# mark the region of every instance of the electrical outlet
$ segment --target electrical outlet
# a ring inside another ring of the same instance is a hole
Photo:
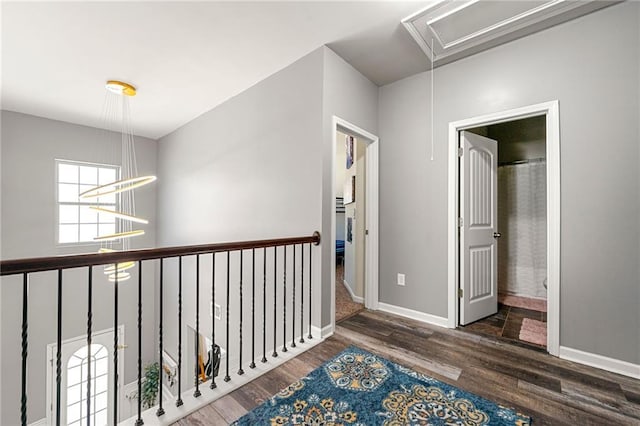
[[[405,274],[398,273],[397,276],[397,285],[401,286],[405,286]]]
[[[215,319],[220,320],[221,320],[221,306],[217,304],[215,304],[214,307]]]

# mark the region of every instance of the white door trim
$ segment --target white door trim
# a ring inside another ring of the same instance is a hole
[[[560,304],[560,144],[559,101],[552,101],[510,110],[483,115],[449,123],[448,188],[448,328],[458,327],[458,231],[457,225],[458,199],[458,133],[462,130],[541,115],[546,115],[547,204],[547,278],[548,284],[547,351],[554,356],[559,356]]]
[[[368,233],[365,239],[366,243],[365,260],[365,278],[364,301],[366,309],[378,310],[378,293],[379,279],[378,275],[379,237],[378,231],[379,211],[379,137],[337,116],[332,116],[332,150],[331,173],[332,180],[331,211],[331,244],[335,244],[336,234],[336,225],[335,212],[336,208],[335,197],[335,180],[336,166],[335,162],[337,141],[336,134],[338,130],[363,139],[368,143],[366,151],[366,210],[365,214]],[[335,272],[335,247],[332,247],[331,263],[331,325],[335,328]]]

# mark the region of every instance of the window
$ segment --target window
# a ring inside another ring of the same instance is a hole
[[[96,198],[86,199],[80,199],[79,194],[95,186],[102,185],[116,181],[119,175],[119,166],[101,165],[63,160],[56,160],[57,178],[58,233],[58,244],[93,242],[94,237],[115,233],[116,229],[115,216],[98,212],[88,207],[93,206],[98,206],[112,210],[117,210],[117,198],[115,193]]]
[[[106,347],[99,344],[92,344],[90,354],[87,346],[81,347],[69,358],[67,365],[67,378],[66,421],[69,426],[81,426],[87,423],[87,412],[86,408],[88,367],[88,358],[91,357],[91,406],[90,419],[92,425],[106,425],[108,418],[108,399],[109,361]]]

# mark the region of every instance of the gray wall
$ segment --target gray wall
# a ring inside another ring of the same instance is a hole
[[[334,177],[331,172],[331,163],[334,159],[333,149],[333,135],[335,131],[332,127],[332,116],[337,116],[375,135],[378,133],[378,122],[377,118],[378,102],[378,89],[375,85],[327,47],[323,47],[324,57],[323,75],[322,118],[322,134],[323,138],[322,155],[323,159],[322,174],[322,228],[327,236],[324,241],[330,240],[329,233],[331,229],[331,218],[334,213],[331,208],[333,195],[332,188]],[[331,277],[335,272],[331,270],[330,258],[334,255],[333,243],[322,245],[322,281],[323,285],[322,300],[322,325],[325,326],[331,323],[330,313],[331,299]]]
[[[158,238],[159,245],[193,244],[310,235],[317,230],[321,231],[322,175],[322,74],[323,50],[317,50],[159,140],[158,167],[163,181],[159,183],[158,204],[159,217]],[[177,329],[175,320],[177,285],[176,262],[168,262],[165,286],[165,316],[167,351],[176,356]],[[231,306],[230,360],[238,356],[237,345],[239,310],[239,253],[233,253],[231,261]],[[184,258],[183,276],[185,324],[194,326],[194,258]],[[216,259],[216,301],[226,312],[226,256],[220,253]],[[268,253],[267,295],[269,314],[268,323],[272,325],[273,255],[271,249]],[[207,290],[201,298],[200,311],[207,313],[201,322],[201,333],[211,335],[211,318],[208,314],[210,297]],[[314,248],[313,276],[316,302],[320,294],[320,249]],[[282,319],[282,249],[278,249],[278,294],[277,303],[278,321]],[[211,256],[203,256],[201,278],[209,289],[211,285]],[[225,347],[224,316],[216,324],[216,341]],[[260,281],[256,295],[256,316],[262,324],[262,286]],[[247,292],[244,298],[244,325],[250,324],[250,299]],[[246,252],[244,277],[251,277],[251,253]],[[262,250],[258,250],[256,269],[262,272]],[[313,312],[315,326],[320,326],[320,312],[317,308]],[[290,280],[292,260],[289,248],[287,266]],[[267,343],[272,348],[273,336],[270,328]],[[282,345],[282,336],[278,327],[278,345]],[[256,336],[262,340],[261,325]],[[245,351],[244,360],[249,359],[250,353]],[[308,246],[304,255],[308,261]],[[309,306],[306,299],[305,313]]]
[[[1,153],[2,259],[96,252],[100,245],[94,245],[70,248],[57,246],[55,239],[56,190],[54,160],[59,159],[118,164],[120,160],[119,143],[112,145],[106,131],[7,111],[2,111]],[[46,345],[56,341],[56,273],[34,273],[30,278],[28,382],[29,390],[29,421],[35,421],[45,416],[45,397]],[[2,365],[2,410],[0,424],[19,424],[19,396],[20,366],[21,277],[4,277],[1,283],[2,303],[1,319]],[[63,340],[86,334],[86,269],[64,271],[63,302]],[[126,301],[137,301],[136,274],[131,280],[120,285],[120,323],[125,325],[125,339],[130,348],[124,352],[125,368],[125,383],[133,382],[136,370],[137,348],[135,336],[137,314],[133,304]],[[97,267],[94,276],[94,310],[93,329],[97,331],[113,327],[112,286]],[[145,227],[146,234],[131,241],[132,248],[151,247],[155,246],[155,186],[149,186],[136,191],[136,206],[138,214],[149,219],[151,223]],[[136,138],[136,147],[139,173],[156,174],[156,143],[150,139]],[[153,337],[145,338],[143,357],[145,362],[153,358],[155,345],[154,306],[153,302],[145,304],[144,329]],[[144,298],[151,301],[153,297],[153,268],[150,264],[144,271],[145,283]]]
[[[448,122],[556,99],[560,102],[561,162],[561,345],[634,363],[640,362],[640,313],[637,294],[639,281],[640,239],[639,115],[640,45],[638,34],[640,23],[640,4],[629,1],[442,67],[435,70],[435,160],[429,161],[430,128],[429,93],[430,73],[422,73],[380,88],[381,185],[381,277],[381,301],[444,317],[447,313],[447,186],[447,136]],[[406,272],[407,287],[395,286],[396,272]],[[397,209],[407,194],[411,195],[412,209]]]

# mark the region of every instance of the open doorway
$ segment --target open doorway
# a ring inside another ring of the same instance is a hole
[[[336,235],[335,246],[335,321],[338,322],[351,316],[364,309],[364,281],[365,273],[364,264],[366,221],[365,215],[366,197],[365,191],[366,179],[366,142],[355,136],[336,129],[335,187],[336,206],[335,231]]]
[[[460,324],[468,331],[501,337],[535,348],[546,349],[547,337],[547,317],[546,236],[547,220],[546,197],[546,116],[537,116],[473,128],[462,132],[461,137],[470,152],[469,166],[463,169],[471,174],[461,181],[461,209],[468,205],[469,213],[461,215],[469,222],[484,208],[488,213],[494,206],[490,206],[490,196],[484,201],[480,182],[476,180],[479,176],[488,190],[492,180],[497,191],[496,204],[497,227],[492,226],[487,255],[482,257],[482,244],[472,243],[466,240],[478,238],[472,235],[474,225],[481,232],[483,227],[476,223],[468,223],[469,227],[462,226],[461,251],[460,258],[469,261],[465,265],[475,269],[461,274],[462,278],[478,284],[482,281],[477,270],[484,261],[488,267],[493,259],[497,265],[493,272],[497,277],[497,301],[494,296],[484,298],[491,305],[474,311],[473,296],[469,299],[463,298],[463,305],[460,311]],[[497,157],[497,167],[491,160],[491,154],[485,155],[487,178],[480,176],[481,170],[472,170],[484,160],[472,154],[481,140],[495,146]],[[482,296],[476,286],[468,285],[469,290],[480,300]],[[491,285],[483,283],[488,296]],[[465,164],[464,154],[460,161]]]
[[[453,328],[463,325],[497,335],[496,328],[515,340],[536,340],[531,343],[557,356],[559,351],[560,293],[560,214],[559,109],[557,101],[553,101],[449,123],[449,257],[448,268],[449,306],[448,325]],[[504,185],[513,185],[511,197],[526,197],[529,204],[533,201],[537,204],[524,209],[526,213],[521,218],[513,217],[504,203],[510,200]],[[525,165],[523,172],[504,179],[517,165]],[[507,318],[510,311],[517,322],[508,325]],[[468,325],[491,316],[484,325]],[[532,186],[522,187],[526,179],[533,179]],[[515,132],[511,141],[505,134]],[[502,214],[498,204],[501,197]],[[499,183],[501,174],[504,182]],[[544,299],[546,294],[546,315]]]
[[[334,272],[331,277],[331,312],[333,324],[365,308],[374,310],[378,308],[378,147],[379,141],[378,137],[341,118],[334,116],[332,120],[333,142],[333,152],[331,172],[333,177],[331,239],[334,249],[331,259],[331,265]]]

